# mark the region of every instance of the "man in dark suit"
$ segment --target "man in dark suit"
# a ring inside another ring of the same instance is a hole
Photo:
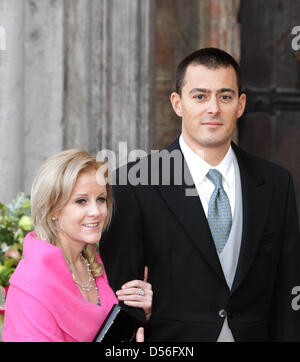
[[[142,278],[145,264],[149,269],[149,281],[153,286],[154,299],[152,313],[149,323],[152,330],[151,341],[300,341],[300,313],[292,308],[292,289],[300,283],[300,243],[297,212],[292,178],[288,171],[272,163],[252,156],[244,152],[231,141],[237,120],[244,112],[247,97],[241,91],[240,68],[236,61],[223,50],[208,48],[196,51],[184,59],[177,68],[176,91],[171,94],[171,103],[176,114],[182,118],[182,134],[175,142],[164,150],[119,170],[113,190],[115,201],[115,214],[110,228],[101,241],[100,249],[112,287],[117,290],[125,281]],[[167,168],[165,161],[168,154],[171,161]],[[141,180],[140,185],[133,179],[134,175]],[[137,295],[137,306],[141,296]]]

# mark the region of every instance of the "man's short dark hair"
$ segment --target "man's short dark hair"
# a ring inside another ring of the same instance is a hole
[[[203,48],[192,53],[182,60],[178,66],[176,72],[176,91],[180,96],[182,89],[187,68],[190,64],[197,65],[202,65],[210,69],[216,69],[222,67],[227,67],[232,66],[235,71],[238,85],[239,95],[242,93],[242,89],[241,72],[240,67],[236,60],[232,56],[226,52],[220,49],[216,48]]]

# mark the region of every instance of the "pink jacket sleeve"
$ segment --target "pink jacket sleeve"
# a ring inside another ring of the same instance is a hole
[[[33,297],[11,285],[7,297],[6,306],[2,336],[2,340],[6,342],[55,342],[64,341],[63,333],[58,326],[52,314],[48,311],[46,307]]]

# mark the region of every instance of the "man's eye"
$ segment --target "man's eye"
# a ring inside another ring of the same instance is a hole
[[[227,95],[223,95],[220,97],[224,100],[230,100],[231,98],[231,96]]]
[[[206,97],[203,95],[197,95],[193,98],[200,100],[202,100]]]

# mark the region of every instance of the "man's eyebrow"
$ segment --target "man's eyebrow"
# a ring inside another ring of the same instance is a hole
[[[211,93],[211,90],[204,88],[193,88],[189,93],[191,94],[199,92],[204,93]],[[218,90],[217,89],[217,93],[220,93],[229,92],[233,94],[237,93],[236,92],[234,89],[228,88],[222,88]]]
[[[211,91],[207,89],[203,88],[196,88],[192,89],[189,93],[191,94],[199,92],[204,93],[211,93]]]
[[[236,92],[236,91],[230,88],[222,88],[216,92],[219,93],[229,92],[233,94],[237,93]]]

